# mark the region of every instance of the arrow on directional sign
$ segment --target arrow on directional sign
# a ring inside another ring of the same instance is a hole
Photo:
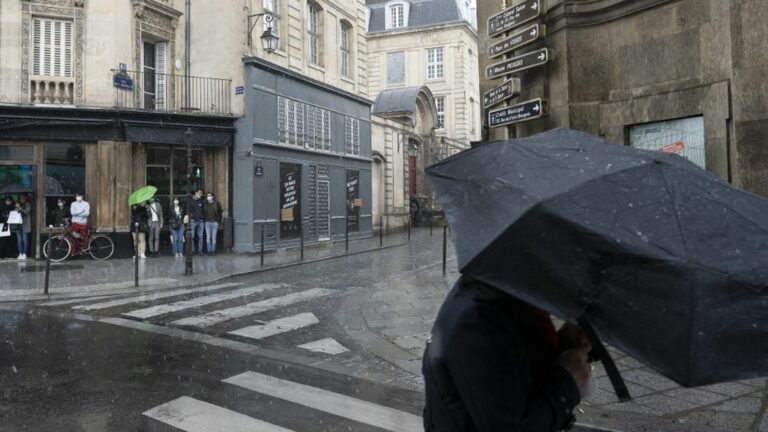
[[[533,99],[519,104],[494,110],[488,112],[488,121],[489,127],[499,127],[531,120],[542,117],[543,113],[543,103],[542,99]]]
[[[540,0],[528,0],[518,5],[509,8],[493,16],[488,19],[488,36],[493,37],[497,36],[505,32],[520,26],[539,17],[542,12],[540,5]]]
[[[497,63],[487,66],[486,71],[486,75],[487,79],[492,79],[518,72],[545,64],[549,61],[549,51],[547,47],[539,50],[534,51]]]
[[[489,58],[494,58],[509,52],[523,47],[545,36],[546,34],[546,27],[541,24],[534,24],[493,45],[489,46],[488,51]]]
[[[500,85],[489,91],[483,94],[483,108],[487,109],[515,96],[519,95],[520,87],[520,78],[514,78],[504,82]]]

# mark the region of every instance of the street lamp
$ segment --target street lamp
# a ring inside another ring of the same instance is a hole
[[[255,26],[258,22],[259,18],[264,17],[264,20],[268,25],[267,29],[265,29],[260,38],[262,42],[262,46],[265,52],[271,53],[277,50],[279,38],[275,32],[271,24],[276,18],[271,12],[264,12],[262,13],[248,15],[248,35],[247,42],[250,47],[253,31]]]

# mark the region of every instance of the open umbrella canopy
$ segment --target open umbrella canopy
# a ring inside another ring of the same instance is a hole
[[[566,319],[588,318],[604,339],[683,385],[694,386],[768,374],[768,200],[732,186],[676,155],[638,150],[568,129],[556,129],[533,137],[484,144],[447,159],[427,169],[454,234],[460,270]]]
[[[128,203],[129,206],[141,203],[146,201],[155,196],[157,188],[153,186],[146,186],[136,190],[129,196]]]

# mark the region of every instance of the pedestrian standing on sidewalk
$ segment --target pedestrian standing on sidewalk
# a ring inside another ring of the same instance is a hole
[[[423,358],[426,398],[423,420],[426,432],[477,432],[522,431],[553,432],[571,428],[575,421],[574,410],[584,396],[591,374],[591,368],[587,361],[591,346],[577,327],[569,325],[557,332],[547,313],[500,290],[463,275],[448,295],[439,312]]]
[[[161,205],[155,198],[151,198],[148,202],[149,222],[148,239],[148,243],[150,256],[159,257],[160,232],[164,224],[163,210]]]
[[[8,258],[15,256],[16,246],[13,241],[11,227],[7,222],[10,211],[14,210],[15,204],[10,196],[6,196],[0,205],[0,225],[3,225],[0,229],[0,258]]]
[[[168,220],[171,233],[172,251],[175,257],[179,258],[183,257],[184,235],[185,226],[184,223],[184,217],[186,213],[181,206],[179,198],[175,198],[169,212]]]
[[[203,236],[205,216],[205,210],[202,189],[198,189],[192,197],[192,198],[188,200],[187,209],[192,232],[190,240],[196,247],[195,251],[198,255],[203,253]],[[197,243],[194,239],[197,234]]]
[[[209,256],[213,256],[216,251],[216,244],[218,227],[222,219],[222,209],[220,203],[215,200],[215,195],[212,193],[207,193],[207,201],[205,205],[205,231],[207,242],[207,251]]]
[[[31,218],[32,210],[29,196],[23,193],[19,198],[15,205],[15,210],[21,215],[22,223],[16,226],[16,231],[18,259],[23,260],[27,259],[27,255],[29,247],[29,239],[31,231]]]
[[[62,227],[66,225],[67,221],[71,219],[71,216],[68,211],[65,204],[64,198],[59,198],[57,201],[57,207],[53,211],[53,225],[57,227]]]
[[[138,242],[136,253],[133,258],[145,259],[146,257],[145,253],[146,247],[146,233],[148,229],[148,212],[146,203],[138,205],[133,205],[131,213],[131,229],[132,229],[134,245]]]
[[[79,234],[79,238],[75,245],[82,249],[86,249],[87,227],[88,217],[90,213],[90,206],[88,202],[84,200],[84,196],[82,192],[77,192],[75,201],[70,206],[70,213],[72,217],[72,222],[71,226],[73,233],[77,234],[75,237],[76,239]]]

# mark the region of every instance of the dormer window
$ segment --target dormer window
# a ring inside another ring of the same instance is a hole
[[[385,27],[387,29],[394,29],[407,27],[408,22],[409,4],[400,0],[388,3],[385,7],[386,8]]]

